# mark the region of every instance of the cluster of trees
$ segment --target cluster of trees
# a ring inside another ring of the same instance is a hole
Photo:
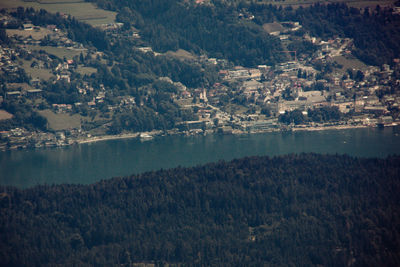
[[[385,159],[362,159],[345,156],[335,156],[308,154],[269,157],[256,157],[240,159],[228,163],[220,162],[192,168],[179,168],[108,180],[89,185],[67,185],[39,186],[23,190],[7,187],[0,187],[0,246],[0,261],[7,266],[28,265],[32,266],[111,265],[131,266],[136,263],[153,263],[159,266],[168,264],[208,266],[212,265],[237,266],[346,266],[350,262],[356,266],[400,266],[400,206],[399,157],[389,157]]]
[[[178,122],[196,120],[195,116],[192,110],[182,110],[177,105],[167,101],[160,101],[154,109],[143,106],[139,108],[138,107],[134,107],[126,111],[114,114],[111,125],[109,127],[109,132],[113,134],[121,133],[124,130],[139,132],[155,130],[167,130],[175,127]]]
[[[9,130],[10,128],[14,128],[24,124],[25,129],[31,130],[35,129],[46,130],[47,128],[47,119],[32,109],[32,106],[28,104],[22,99],[18,100],[7,100],[2,103],[2,108],[14,115],[11,119],[5,120],[0,121],[0,130]]]
[[[69,83],[59,80],[61,81],[52,82],[45,84],[45,91],[44,96],[49,104],[58,104],[62,103],[67,104],[73,104],[77,102],[83,101],[83,97],[79,95],[75,83]],[[92,100],[87,97],[87,101]]]
[[[323,108],[313,109],[308,109],[308,113],[307,114],[308,118],[312,120],[314,122],[325,122],[338,121],[342,118],[343,114],[339,111],[338,107],[321,107]]]
[[[0,44],[5,44],[7,45],[10,41],[8,37],[4,28],[0,28]]]
[[[335,122],[340,121],[343,116],[343,114],[339,111],[338,107],[323,107],[319,108],[313,109],[308,109],[306,117],[301,110],[297,109],[291,111],[287,111],[279,116],[278,120],[283,123],[288,124],[294,123],[295,125],[302,124],[312,121],[313,122],[323,123],[326,122]]]

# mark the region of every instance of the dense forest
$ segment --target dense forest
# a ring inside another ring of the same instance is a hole
[[[0,261],[2,266],[80,266],[84,265],[103,266],[119,265],[130,266],[134,263],[153,263],[160,267],[167,264],[202,266],[216,265],[225,266],[400,266],[400,256],[400,157],[392,156],[385,159],[366,159],[335,155],[300,154],[275,157],[252,157],[188,168],[178,168],[107,180],[90,185],[58,185],[38,186],[23,190],[4,186],[0,190]]]

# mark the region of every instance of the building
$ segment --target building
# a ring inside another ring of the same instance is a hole
[[[356,81],[349,79],[345,79],[347,80],[342,80],[341,85],[342,87],[346,89],[350,89],[354,86],[355,82]]]
[[[33,30],[34,26],[33,24],[27,23],[28,24],[23,24],[23,29],[26,30]]]
[[[28,96],[28,97],[37,98],[35,97],[40,97],[42,94],[43,90],[39,89],[29,89],[31,90],[27,90],[26,92]]]
[[[278,126],[277,119],[272,119],[270,120],[266,120],[250,122],[243,125],[242,126],[242,130],[249,131],[263,131],[278,128]]]
[[[6,92],[5,97],[5,99],[15,99],[21,97],[21,92],[19,91],[9,91],[11,92]]]

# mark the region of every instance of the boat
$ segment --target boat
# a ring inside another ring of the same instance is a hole
[[[139,137],[141,141],[145,141],[152,140],[154,137],[151,135],[147,133],[140,133]]]

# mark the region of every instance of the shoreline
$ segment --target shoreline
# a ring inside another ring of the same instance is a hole
[[[334,130],[344,130],[349,129],[368,128],[378,128],[377,126],[361,125],[336,125],[334,126],[322,126],[303,128],[293,128],[292,131],[315,131]],[[388,127],[390,126],[386,126],[384,127]]]
[[[191,136],[215,134],[230,135],[238,135],[257,134],[277,132],[293,132],[308,131],[312,132],[316,131],[339,130],[344,130],[366,128],[378,128],[378,125],[331,125],[329,126],[296,127],[282,128],[271,128],[263,130],[253,131],[245,131],[237,129],[233,129],[232,131],[225,133],[220,133],[215,129],[202,131],[196,131],[196,130],[180,132],[180,131],[169,130],[165,132],[160,130],[150,131],[146,132],[124,133],[116,135],[106,135],[86,137],[80,137],[72,139],[65,143],[53,143],[47,146],[46,145],[34,147],[22,146],[12,147],[0,150],[0,152],[15,150],[23,150],[33,148],[33,149],[52,148],[57,148],[66,147],[83,144],[89,144],[99,142],[114,140],[131,139],[136,138],[144,142],[151,140],[155,137],[172,136],[176,135]],[[398,122],[386,125],[383,127],[394,127],[399,125]]]
[[[75,142],[78,144],[96,143],[97,142],[112,140],[125,139],[136,138],[141,134],[139,133],[127,133],[129,134],[110,135],[99,136],[89,137],[86,139],[79,139]]]
[[[124,139],[139,138],[140,134],[144,133],[152,135],[152,137],[161,136],[159,131],[155,132],[144,132],[130,133],[115,135],[110,135],[90,137],[86,139],[82,139],[75,142],[78,144],[85,144],[99,142],[104,141]],[[308,127],[296,127],[292,128],[289,132],[291,131],[295,132],[300,131],[310,131],[310,132],[314,131],[337,130],[359,129],[362,128],[378,128],[377,126],[361,125],[336,125],[332,126],[328,126]],[[231,135],[256,134],[262,133],[281,132],[285,132],[279,129],[268,129],[268,130],[249,132],[238,130],[231,133]],[[180,135],[192,136],[197,135],[202,135],[198,133],[192,134],[186,134],[182,132],[177,132],[175,133],[168,133],[167,136]],[[214,131],[206,134],[219,134]],[[393,127],[398,125],[388,125],[384,127]],[[230,135],[228,134],[222,134],[225,135]]]

